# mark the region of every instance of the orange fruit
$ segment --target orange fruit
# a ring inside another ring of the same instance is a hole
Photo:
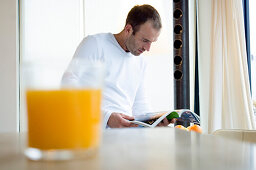
[[[188,131],[186,130],[188,129],[183,126],[181,125],[176,125],[175,128],[179,128],[180,129]]]
[[[202,133],[202,130],[200,126],[195,124],[191,126],[190,125],[187,129],[190,131],[193,131],[198,133]]]

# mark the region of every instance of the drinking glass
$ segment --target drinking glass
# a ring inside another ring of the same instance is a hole
[[[104,73],[104,67],[102,63],[85,60],[73,60],[64,75],[64,69],[54,65],[55,64],[24,64],[22,68],[23,72],[25,101],[26,105],[28,131],[27,140],[27,148],[25,151],[25,155],[32,160],[65,160],[88,157],[96,154],[100,145],[101,137],[101,101]]]

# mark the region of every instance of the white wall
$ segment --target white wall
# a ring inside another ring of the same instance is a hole
[[[17,65],[18,61],[18,46],[17,42],[18,38],[17,23],[17,4],[18,4],[17,0],[0,0],[0,132],[14,132],[18,130],[18,97],[18,69]]]

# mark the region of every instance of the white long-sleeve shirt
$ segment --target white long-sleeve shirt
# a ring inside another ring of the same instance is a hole
[[[107,128],[107,123],[110,116],[113,112],[123,113],[127,115],[135,115],[144,114],[151,111],[149,104],[148,99],[145,88],[145,78],[146,66],[145,59],[141,56],[135,56],[130,53],[123,50],[116,40],[113,34],[109,33],[104,33],[85,37],[77,49],[73,58],[73,61],[77,59],[85,59],[91,61],[100,61],[104,62],[106,74],[105,74],[103,94],[102,108],[103,118],[103,126]],[[77,77],[72,69],[74,67],[69,67],[64,74],[62,80],[62,84],[67,84],[77,79]],[[81,64],[81,68],[83,67]]]

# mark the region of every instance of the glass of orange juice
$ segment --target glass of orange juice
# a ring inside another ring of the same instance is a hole
[[[42,65],[27,66],[23,66],[25,82],[24,87],[26,106],[28,131],[27,144],[27,148],[25,151],[25,155],[32,160],[66,160],[86,157],[94,155],[96,154],[100,144],[101,134],[101,101],[104,73],[103,64],[99,62],[94,62],[86,60],[73,60],[66,71],[63,68],[61,72],[55,65],[50,68],[49,64]]]

